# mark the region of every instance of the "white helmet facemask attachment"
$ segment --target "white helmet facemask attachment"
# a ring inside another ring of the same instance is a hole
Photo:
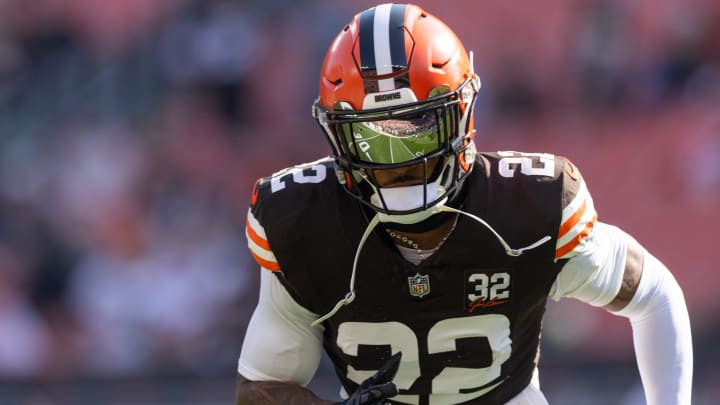
[[[420,222],[439,212],[439,208],[453,196],[468,173],[475,155],[472,134],[468,129],[471,112],[479,85],[478,77],[472,76],[453,92],[446,86],[439,86],[427,100],[418,101],[410,88],[395,89],[393,94],[377,93],[366,96],[362,110],[355,110],[347,103],[337,103],[334,110],[326,110],[318,103],[314,104],[313,113],[329,139],[339,167],[338,178],[351,195],[378,213],[380,222],[411,224]],[[410,167],[422,167],[422,178],[399,187],[383,187],[373,174],[378,171],[395,169],[400,173]],[[435,163],[434,168],[428,166],[431,161]]]

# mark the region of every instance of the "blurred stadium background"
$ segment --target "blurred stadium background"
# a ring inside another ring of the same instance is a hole
[[[74,404],[232,404],[235,367],[246,325],[256,300],[257,270],[245,248],[244,222],[253,180],[290,164],[313,160],[329,151],[310,114],[321,60],[332,38],[354,13],[378,1],[82,0],[0,0],[0,404],[37,405]],[[717,0],[666,0],[416,1],[448,23],[475,54],[475,66],[483,81],[476,117],[479,149],[548,152],[570,157],[586,175],[601,218],[630,232],[671,268],[684,289],[691,314],[695,345],[695,404],[712,404],[720,397],[720,306],[717,299],[720,271],[712,257],[720,225],[720,4]],[[550,303],[544,329],[541,382],[552,404],[643,404],[627,322],[575,302]],[[336,396],[338,385],[325,361],[311,386],[327,397]]]

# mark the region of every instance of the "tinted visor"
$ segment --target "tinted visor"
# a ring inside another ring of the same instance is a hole
[[[338,129],[346,144],[347,150],[353,159],[358,162],[372,164],[398,164],[433,155],[436,152],[445,150],[448,144],[447,115],[446,110],[442,108],[417,111],[411,114],[384,119],[361,121],[340,124]]]

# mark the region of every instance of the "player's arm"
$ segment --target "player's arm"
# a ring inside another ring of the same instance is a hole
[[[648,404],[691,404],[693,358],[690,322],[682,290],[666,266],[631,238],[626,235],[627,243],[623,280],[617,295],[605,308],[617,315],[627,317],[632,325],[634,346],[637,362]]]
[[[261,267],[259,300],[250,320],[238,363],[238,371],[236,389],[237,404],[327,404],[304,387],[311,379],[317,369],[321,356],[323,327],[310,325],[318,316],[297,303],[288,292],[274,273],[281,271],[278,262],[271,248],[264,227],[249,209],[246,224],[246,235],[250,252]]]
[[[264,227],[256,216],[253,209],[260,210],[260,202],[257,196],[258,182],[255,189],[252,208],[248,210],[246,225],[246,235],[250,252],[261,268],[259,301],[250,320],[238,363],[236,390],[236,404],[331,404],[326,400],[322,400],[305,387],[315,373],[321,357],[324,326],[313,324],[320,317],[303,306],[294,299],[279,279],[282,275],[278,260],[273,251]],[[397,389],[391,381],[399,364],[399,356],[393,356],[377,373],[364,381],[349,398],[337,405],[371,405],[397,394]]]
[[[625,234],[626,240],[626,248],[625,261],[622,278],[619,290],[611,302],[602,307],[610,312],[620,311],[628,306],[637,291],[643,271],[644,257],[645,253],[643,247],[634,239]]]
[[[236,391],[237,405],[264,405],[285,404],[292,405],[296,404],[309,405],[329,405],[332,401],[322,400],[309,390],[297,384],[291,383],[271,381],[251,381],[238,374],[237,379],[237,387]]]
[[[563,218],[556,249],[556,259],[567,260],[556,280],[550,293],[554,298],[571,297],[605,309],[615,314],[629,318],[633,331],[633,340],[639,369],[648,404],[689,404],[691,399],[693,358],[689,318],[682,290],[668,269],[629,235],[618,228],[597,221],[591,198],[581,178],[577,175],[572,179],[566,179],[566,190],[568,198],[563,211]]]
[[[322,405],[331,404],[331,401],[321,399],[304,387],[311,379],[319,363],[321,347],[322,326],[310,326],[318,316],[297,304],[276,277],[265,269],[261,277],[260,299],[251,319],[239,359],[236,389],[236,404],[241,405],[285,404]],[[335,405],[371,405],[390,397],[397,395],[397,389],[392,381],[398,369],[401,354],[398,353],[387,361],[375,374],[364,381],[352,394],[349,398]]]
[[[691,404],[693,358],[690,322],[682,290],[669,270],[634,239],[618,228],[598,222],[577,254],[568,260],[557,279],[554,288],[555,296],[572,297],[596,306],[602,307],[617,315],[627,317],[632,325],[634,346],[639,370],[648,404]]]
[[[274,273],[264,268],[261,272],[260,292],[258,304],[250,320],[238,363],[238,373],[236,394],[237,404],[289,403],[328,404],[303,387],[310,381],[318,366],[321,356],[323,327],[310,325],[318,316],[300,305],[293,299]]]

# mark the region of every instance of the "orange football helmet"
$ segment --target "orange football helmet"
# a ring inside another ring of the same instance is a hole
[[[481,82],[473,70],[471,58],[454,32],[443,22],[415,5],[401,4],[382,4],[356,14],[337,36],[327,51],[321,70],[319,86],[319,96],[313,106],[313,115],[325,132],[337,163],[339,180],[353,196],[380,213],[402,215],[422,211],[441,203],[454,195],[472,168],[475,155],[473,120],[473,108]],[[405,168],[414,165],[422,165],[424,187],[433,186],[432,192],[422,191],[423,201],[410,209],[389,206],[383,197],[382,188],[373,174],[378,170]]]

